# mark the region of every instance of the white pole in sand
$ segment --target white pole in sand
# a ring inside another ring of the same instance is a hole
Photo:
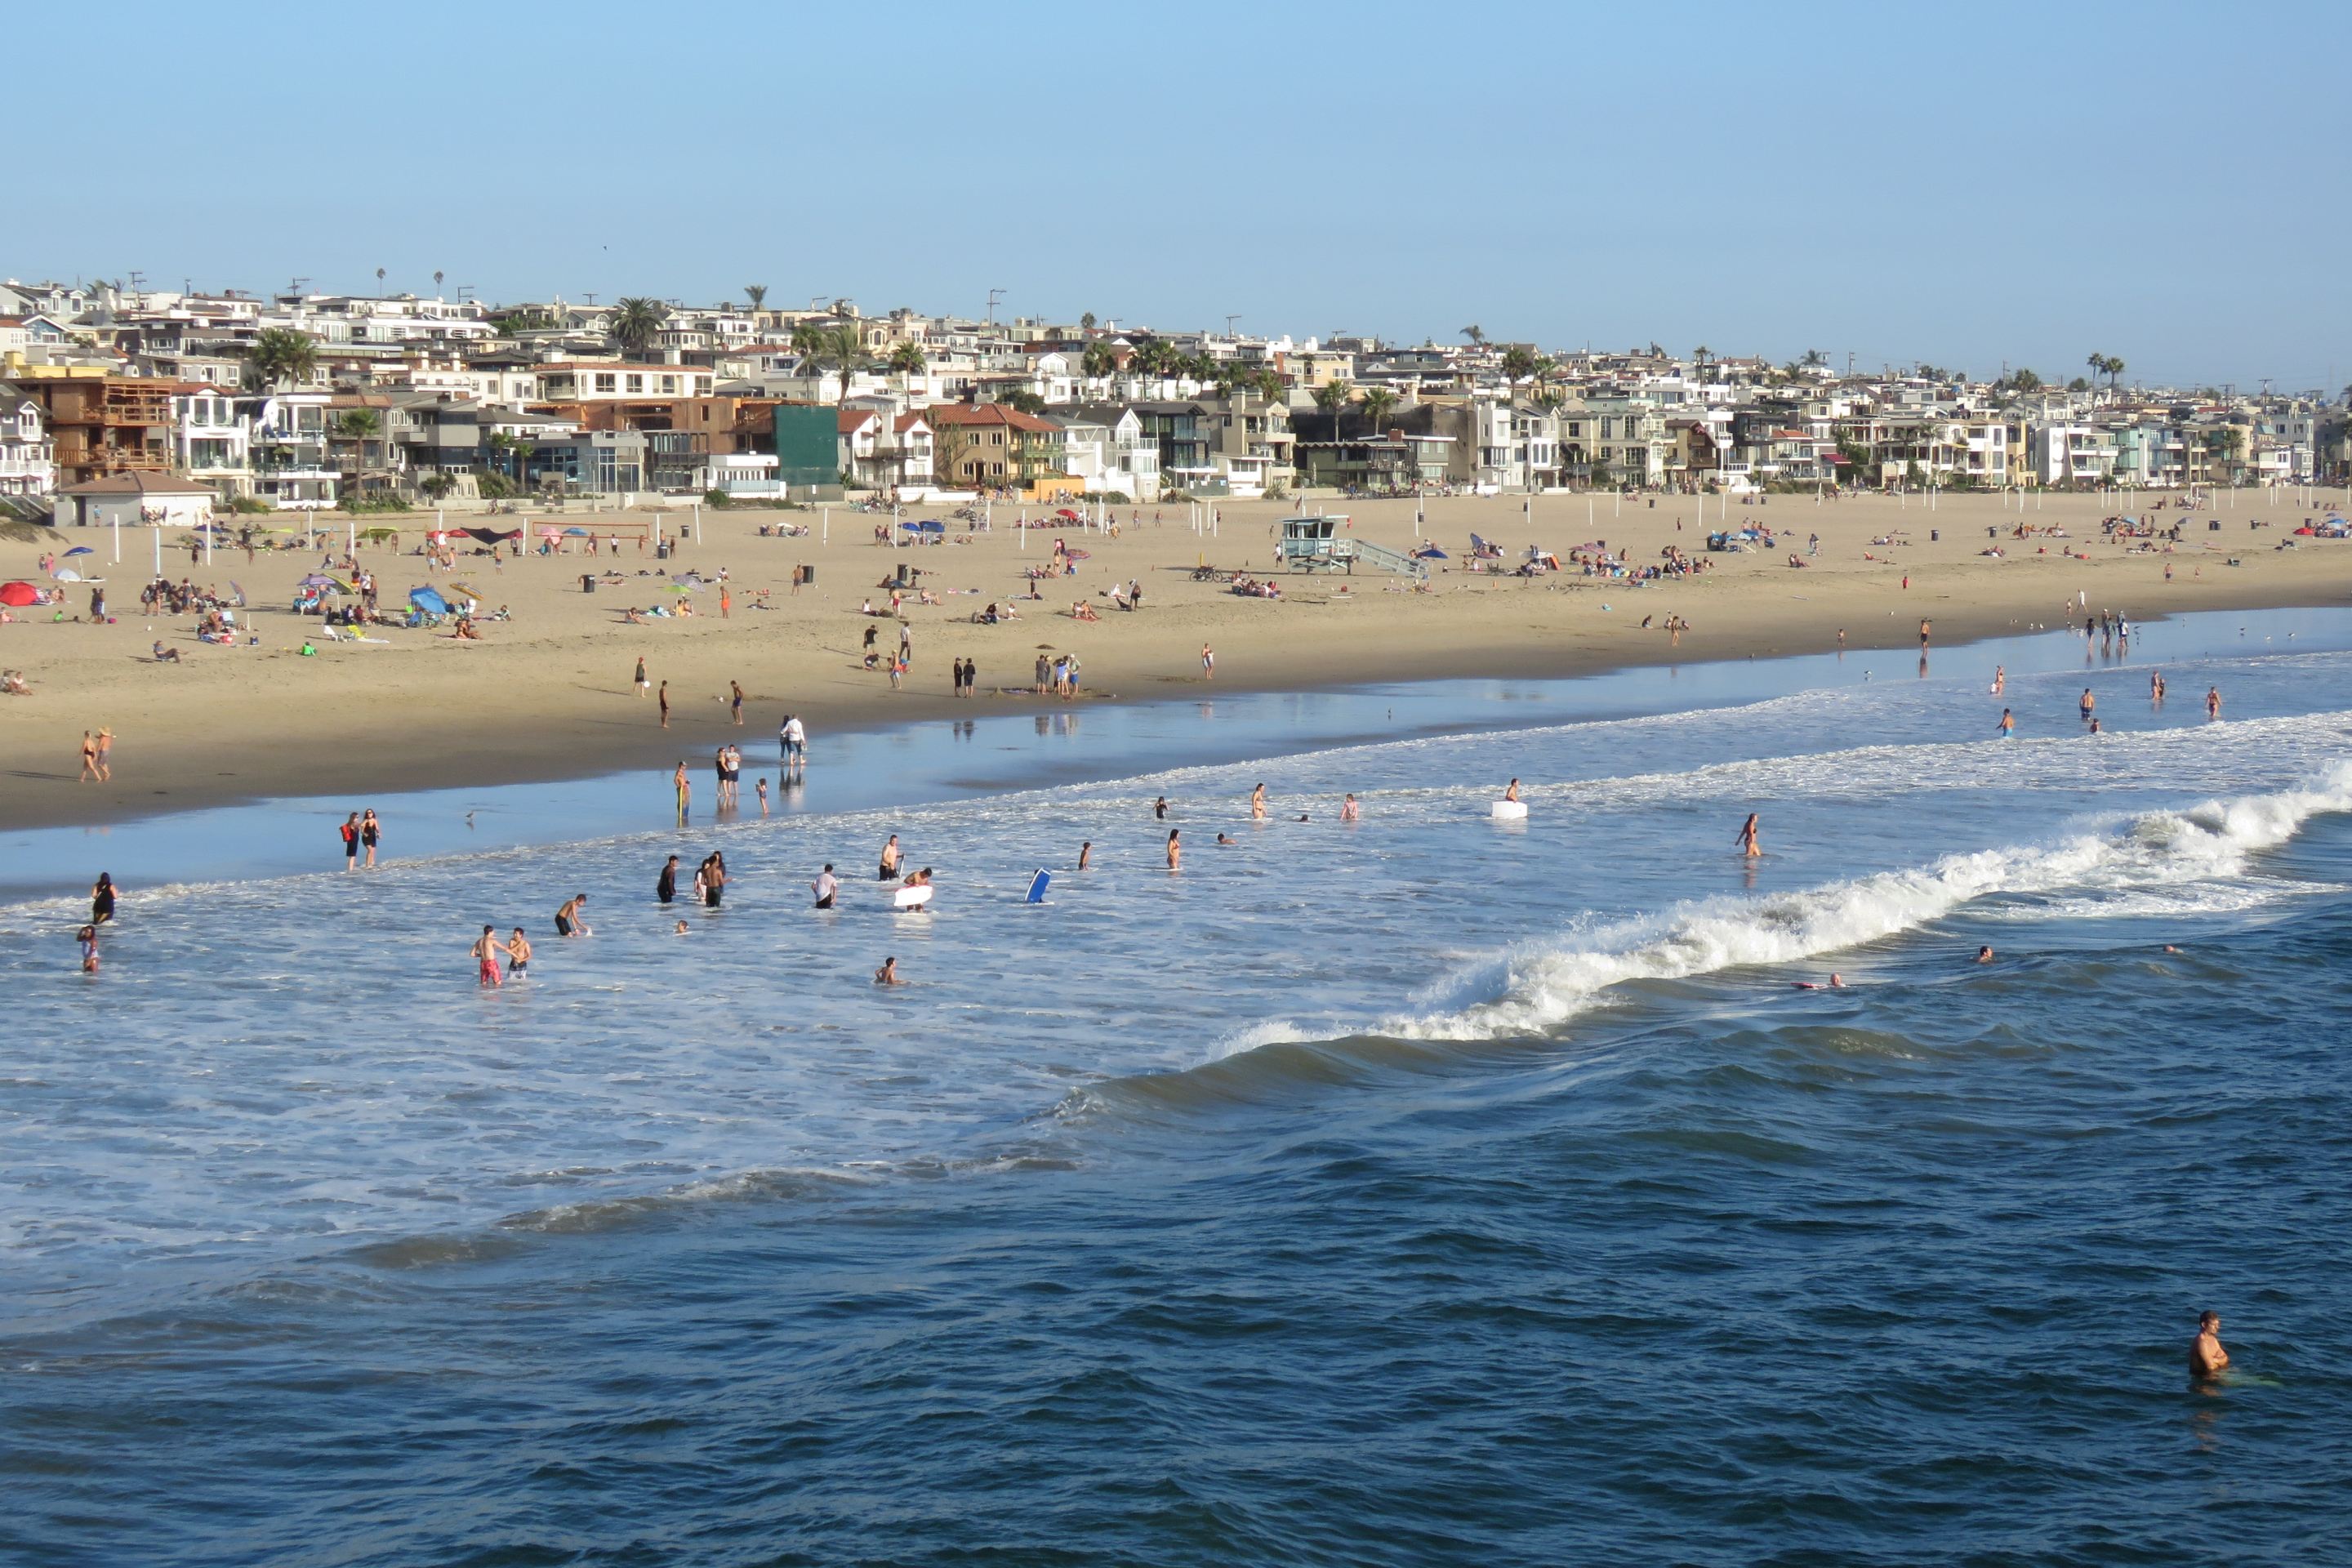
[[[829,508],[821,508],[821,547],[829,543]]]
[[[159,520],[153,531],[153,574],[156,578],[161,578],[161,540],[162,525]]]
[[[112,522],[113,545],[112,550],[112,564],[120,565],[121,561],[121,514],[118,509],[113,516]]]

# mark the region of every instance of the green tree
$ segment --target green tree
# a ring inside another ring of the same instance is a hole
[[[427,477],[420,483],[419,489],[426,499],[436,501],[444,500],[457,487],[457,479],[449,474],[437,472]]]
[[[922,374],[927,368],[927,359],[920,346],[911,342],[902,342],[893,346],[887,362],[887,369],[894,374],[909,376]]]
[[[1703,344],[1694,349],[1693,355],[1694,365],[1697,368],[1704,369],[1713,362],[1714,356],[1710,348]]]
[[[363,407],[346,410],[335,416],[329,426],[330,437],[348,447],[344,461],[337,466],[340,472],[355,474],[364,470],[364,443],[381,433],[383,422],[375,411]]]
[[[861,331],[854,322],[844,321],[828,326],[806,321],[793,331],[793,347],[821,376],[828,366],[839,377],[842,397],[845,400],[855,371],[866,359]]]
[[[1459,335],[1465,337],[1474,347],[1483,347],[1486,342],[1486,335],[1481,326],[1473,323],[1459,330]]]
[[[1082,313],[1079,323],[1083,332],[1092,333],[1097,323],[1097,317],[1091,310]]]
[[[1538,357],[1531,348],[1521,344],[1514,344],[1503,352],[1501,366],[1507,380],[1515,384],[1534,374]]]
[[[1010,390],[1001,395],[998,401],[1007,406],[1031,416],[1042,416],[1047,406],[1043,397],[1034,392],[1024,388]]]
[[[1316,388],[1312,395],[1313,402],[1318,409],[1331,416],[1333,420],[1333,438],[1335,442],[1340,437],[1340,416],[1349,400],[1352,389],[1342,380],[1333,379]]]
[[[265,388],[274,389],[282,383],[299,383],[310,377],[317,365],[317,342],[310,334],[292,328],[266,328],[258,332],[244,352],[248,370]]]
[[[1081,355],[1081,373],[1087,379],[1103,379],[1114,374],[1118,368],[1117,352],[1108,342],[1095,341],[1087,345]]]
[[[742,289],[752,311],[756,312],[761,309],[769,290],[767,286],[762,284],[745,285]]]
[[[1819,368],[1825,367],[1827,363],[1826,356],[1817,349],[1808,349],[1799,363],[1801,368]]]
[[[2092,385],[2084,377],[2077,376],[2068,384],[2067,390],[2074,393],[2080,393],[2089,391]]]
[[[1365,414],[1374,433],[1385,430],[1387,417],[1399,403],[1398,395],[1391,390],[1384,386],[1374,386],[1366,392],[1362,400]]]
[[[610,336],[625,351],[642,355],[651,347],[668,314],[667,307],[659,300],[648,297],[628,297],[619,300],[608,327]]]

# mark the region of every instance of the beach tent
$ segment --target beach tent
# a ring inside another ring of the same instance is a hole
[[[586,538],[593,537],[592,531],[577,526],[566,527],[562,531],[563,536]]]
[[[697,571],[688,570],[676,574],[673,579],[673,583],[688,590],[697,589],[708,584]]]
[[[447,602],[438,591],[430,586],[411,588],[408,595],[409,603],[416,608],[429,614],[443,615],[449,613],[450,607]]]
[[[902,531],[921,534],[944,534],[945,523],[933,520],[919,521],[902,521],[899,525]]]
[[[35,604],[38,597],[38,591],[32,583],[22,581],[11,581],[0,584],[0,605],[16,607],[23,607]]]
[[[480,543],[494,545],[521,538],[524,531],[520,528],[502,531],[483,528],[468,527],[462,531]]]
[[[68,567],[59,566],[52,570],[51,575],[53,580],[62,583],[74,583],[83,581],[79,573]]]
[[[1473,558],[1500,560],[1503,554],[1501,548],[1475,532],[1470,535]]]
[[[321,574],[310,574],[299,580],[299,587],[346,594],[352,592],[349,585],[332,575]]]
[[[1412,552],[1412,559],[1428,560],[1446,560],[1451,558],[1447,553],[1433,543]]]

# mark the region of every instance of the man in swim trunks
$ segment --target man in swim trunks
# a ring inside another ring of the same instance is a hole
[[[884,964],[875,972],[874,984],[882,986],[898,986],[906,984],[897,971],[895,955],[886,957]]]
[[[532,951],[523,928],[513,928],[511,938],[506,945],[506,951],[510,962],[510,975],[519,978],[526,975]]]
[[[898,876],[900,856],[898,835],[891,834],[882,850],[880,856],[877,879],[883,881],[892,880]]]
[[[826,863],[820,874],[812,884],[815,908],[819,910],[831,910],[834,906],[839,885],[832,863]]]
[[[2011,710],[2005,707],[1996,731],[2004,739],[2013,739],[2015,723]]]
[[[583,893],[577,893],[559,909],[555,916],[555,926],[559,937],[588,936],[593,933],[584,922],[583,909],[589,896]]]
[[[2078,709],[2081,720],[2087,722],[2092,721],[2095,707],[2095,700],[2091,689],[2086,687],[2079,699]]]
[[[656,889],[657,901],[666,905],[673,902],[676,895],[677,872],[680,858],[674,854],[669,857],[657,879]]]
[[[481,986],[495,988],[502,984],[498,959],[504,949],[495,937],[493,925],[486,924],[471,951],[479,961],[478,983]]]
[[[2189,1367],[2193,1378],[2212,1379],[2230,1364],[2230,1358],[2219,1337],[2221,1320],[2217,1312],[2208,1310],[2200,1314],[2198,1331],[2189,1352]]]

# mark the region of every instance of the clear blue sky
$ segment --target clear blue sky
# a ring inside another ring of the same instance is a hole
[[[863,308],[982,312],[995,286],[1004,312],[1202,328],[1237,312],[1244,331],[1447,338],[1475,321],[1493,338],[1792,356],[1812,347],[1869,365],[1918,358],[1990,374],[2005,361],[2070,377],[2093,350],[2123,355],[2131,377],[2336,387],[2352,378],[2344,274],[2352,219],[2343,132],[2352,5],[2028,4],[1804,5],[1307,4],[230,4],[115,6],[97,30],[12,78],[13,122],[33,133],[0,272],[275,289],[301,275],[320,289],[431,289],[436,268],[489,300],[648,292],[702,303],[763,282],[776,301],[848,295]]]

